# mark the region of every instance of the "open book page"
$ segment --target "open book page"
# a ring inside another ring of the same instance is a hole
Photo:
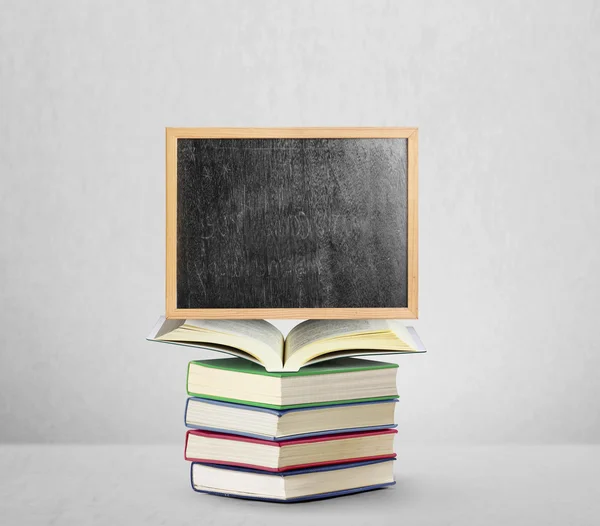
[[[375,356],[382,356],[402,354],[408,354],[424,352],[424,350],[410,351],[390,351],[380,350],[358,349],[353,350],[328,352],[311,359],[307,362],[303,363],[300,368],[311,365],[342,358],[361,357],[367,357],[370,359]]]
[[[211,344],[239,349],[252,356],[266,367],[267,371],[274,371],[281,370],[283,366],[283,351],[284,341],[283,336],[277,328],[263,320],[186,320],[176,328],[168,332],[159,331],[160,336],[157,335],[156,340],[169,341],[185,343]]]
[[[377,331],[388,331],[389,328],[385,320],[308,320],[298,325],[292,329],[288,335],[285,346],[285,361],[299,349],[304,347],[314,342],[361,333]]]
[[[418,350],[412,345],[413,341],[405,327],[399,322],[395,323],[385,320],[310,320],[300,324],[290,331],[286,342],[284,355],[285,371],[296,371],[308,362],[320,356],[333,353],[338,356],[339,351],[353,351],[353,355],[380,351],[397,352],[409,352]],[[351,353],[343,353],[347,356]]]
[[[407,345],[409,352],[427,352],[415,329],[411,326],[406,326],[401,322],[397,320],[387,320],[390,327],[394,334]]]

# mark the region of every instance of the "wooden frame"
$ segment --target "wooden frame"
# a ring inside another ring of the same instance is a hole
[[[401,319],[418,318],[418,129],[393,127],[381,128],[374,127],[368,128],[166,128],[166,318],[177,318],[266,319],[338,319],[361,318],[397,318]],[[177,234],[177,140],[181,138],[384,138],[407,138],[408,165],[407,170],[407,191],[408,277],[408,308],[298,308],[284,309],[280,308],[236,309],[177,309]]]

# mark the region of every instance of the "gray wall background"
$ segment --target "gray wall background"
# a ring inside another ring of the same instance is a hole
[[[600,252],[600,12],[598,2],[362,1],[91,1],[0,2],[0,305],[0,440],[7,442],[182,442],[185,364],[200,354],[143,340],[163,308],[164,252],[164,126],[380,126],[411,125],[420,126],[420,319],[416,325],[430,351],[426,356],[400,357],[399,387],[402,397],[397,414],[402,442],[595,442],[600,441],[598,311]],[[285,331],[292,322],[278,322]]]

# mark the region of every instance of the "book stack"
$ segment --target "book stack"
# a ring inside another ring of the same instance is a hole
[[[307,321],[293,328],[286,341],[276,328],[262,320],[160,320],[148,339],[217,350],[237,356],[232,358],[191,361],[188,367],[185,424],[189,429],[185,442],[185,459],[191,462],[191,481],[193,490],[205,493],[279,502],[292,502],[355,493],[393,485],[394,438],[395,434],[394,410],[398,397],[396,385],[397,364],[354,357],[375,354],[424,352],[423,346],[413,328],[381,320]]]

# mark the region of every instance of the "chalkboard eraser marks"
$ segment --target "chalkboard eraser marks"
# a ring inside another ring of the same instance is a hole
[[[148,340],[189,346],[226,353],[258,364],[270,372],[298,372],[303,366],[313,365],[330,360],[355,356],[366,356],[425,352],[425,348],[413,327],[408,327],[398,320],[308,320],[292,328],[286,340],[276,327],[264,320],[172,320],[161,317],[149,335]]]

